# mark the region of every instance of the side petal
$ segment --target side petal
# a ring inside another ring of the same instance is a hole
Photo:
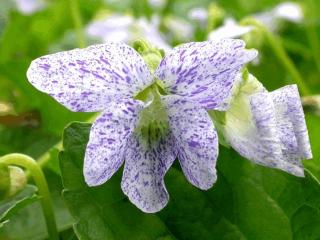
[[[271,94],[275,108],[277,112],[278,119],[278,123],[283,125],[292,126],[291,136],[286,137],[287,142],[291,139],[296,139],[296,144],[286,143],[289,149],[289,153],[291,153],[297,156],[297,161],[303,159],[311,159],[312,155],[308,132],[305,120],[304,114],[298,89],[296,85],[289,85],[274,91]]]
[[[296,139],[293,133],[293,126],[290,121],[278,121],[278,114],[273,102],[271,94],[263,90],[252,95],[247,95],[245,91],[239,94],[237,98],[232,103],[225,116],[225,124],[223,130],[224,137],[232,147],[244,157],[258,164],[269,167],[277,168],[298,176],[303,176],[303,168],[300,163],[291,160],[288,154],[297,144]]]
[[[106,104],[113,98],[120,98],[131,97],[150,84],[151,84],[152,78],[147,66],[143,60],[135,50],[125,44],[117,43],[110,43],[106,44],[94,45],[84,49],[76,49],[45,56],[39,58],[33,61],[28,69],[27,76],[31,84],[41,91],[49,94],[66,107],[73,111],[93,112],[103,110]]]
[[[212,121],[206,110],[199,107],[181,98],[171,97],[165,97],[164,101],[167,107],[170,128],[176,140],[176,145],[178,149],[178,158],[185,176],[191,184],[201,189],[206,190],[212,187],[215,182],[217,177],[215,168],[218,155],[218,137]]]
[[[124,100],[121,102],[113,103],[108,106],[108,110],[105,110],[96,120],[93,124],[90,133],[89,141],[86,150],[84,162],[84,175],[86,183],[90,186],[94,186],[99,185],[105,182],[117,171],[124,161],[124,152],[128,139],[134,130],[138,118],[138,114],[142,107],[142,103],[132,100]]]
[[[131,202],[137,206],[138,208],[147,213],[154,213],[160,211],[167,203],[169,199],[169,196],[164,183],[164,176],[176,158],[176,154],[174,138],[170,135],[151,146],[146,146],[144,142],[136,135],[132,135],[128,142],[125,157],[125,165],[121,185],[123,192],[127,195]]]
[[[161,62],[156,72],[157,77],[162,80],[167,91],[173,94],[187,97],[198,103],[203,107],[207,109],[225,110],[229,105],[225,102],[231,94],[235,79],[242,66],[252,60],[257,56],[257,51],[244,49],[245,44],[242,40],[226,39],[222,39],[214,41],[188,43],[174,48]]]
[[[254,122],[257,130],[257,134],[259,141],[256,147],[259,147],[258,151],[254,153],[251,159],[259,164],[280,169],[297,176],[303,176],[304,174],[302,163],[293,161],[287,157],[287,153],[290,149],[289,145],[296,146],[295,139],[287,140],[288,137],[293,137],[291,133],[293,129],[292,125],[288,124],[285,128],[283,123],[279,122],[278,115],[270,93],[259,93],[252,96],[250,104]]]

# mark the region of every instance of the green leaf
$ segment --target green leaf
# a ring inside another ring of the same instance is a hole
[[[313,159],[304,161],[304,166],[308,169],[315,175],[318,180],[320,180],[320,148],[319,135],[320,117],[314,114],[308,113],[306,115],[306,119],[308,130],[311,146],[312,151],[313,155]]]
[[[105,239],[164,239],[175,239],[157,215],[145,214],[133,206],[125,197],[121,191],[119,183],[121,174],[117,174],[106,184],[102,186],[91,188],[86,185],[82,173],[82,163],[85,147],[87,143],[90,124],[73,123],[65,130],[63,142],[65,151],[60,153],[60,164],[64,188],[63,195],[70,211],[77,221],[73,228],[80,239],[88,239],[92,240]]]
[[[29,240],[42,240],[47,238],[47,232],[45,222],[43,215],[42,209],[39,200],[33,203],[18,211],[11,217],[9,222],[3,226],[0,232],[0,239]],[[59,231],[63,231],[71,227],[74,220],[70,215],[66,207],[61,195],[61,189],[62,189],[60,177],[54,173],[50,171],[45,172],[52,198],[54,210]]]
[[[73,123],[64,131],[64,151],[60,153],[60,164],[64,187],[64,198],[72,214],[77,221],[73,228],[80,239],[181,239],[208,239],[227,240],[250,239],[255,240],[320,239],[320,214],[320,187],[313,177],[306,172],[306,178],[297,178],[281,171],[263,167],[254,164],[240,157],[235,151],[221,147],[218,164],[218,182],[208,191],[202,191],[189,184],[183,175],[176,162],[167,174],[165,180],[170,196],[169,204],[160,212],[156,214],[145,214],[131,204],[121,192],[120,186],[121,170],[106,183],[98,187],[89,187],[85,184],[82,172],[82,167],[85,148],[88,140],[90,124]]]
[[[39,199],[37,195],[36,194],[37,189],[35,186],[31,185],[27,185],[21,192],[14,196],[8,199],[2,200],[0,203],[0,222],[2,223],[6,221],[18,211],[28,205],[38,200]]]

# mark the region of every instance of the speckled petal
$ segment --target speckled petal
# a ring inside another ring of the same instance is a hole
[[[117,43],[109,43],[107,44],[93,45],[84,49],[76,49],[45,56],[39,58],[33,61],[28,69],[27,76],[31,84],[41,91],[49,94],[66,107],[73,111],[91,112],[104,110],[105,106],[111,99],[118,98],[131,97],[150,84],[152,80],[152,76],[143,60],[135,50],[125,44]]]
[[[290,124],[285,127],[283,126],[284,122],[281,122],[283,117],[278,124],[279,110],[275,108],[271,94],[267,93],[257,93],[251,99],[251,109],[259,140],[259,142],[256,142],[258,149],[248,158],[260,164],[271,167],[278,168],[297,176],[304,176],[303,167],[301,163],[292,161],[287,154],[290,150],[290,144],[297,146],[294,140],[285,139],[288,137],[295,137],[289,132],[293,130],[293,128]]]
[[[96,120],[93,124],[90,132],[90,136],[85,155],[84,166],[84,170],[83,168],[86,183],[90,186],[94,186],[99,185],[107,181],[118,169],[122,164],[124,160],[124,152],[128,139],[134,130],[138,118],[138,114],[142,107],[142,103],[132,100],[124,100],[108,105],[108,110],[105,110]]]
[[[274,91],[271,94],[275,107],[277,115],[277,119],[279,127],[282,131],[283,138],[283,145],[286,146],[286,152],[291,155],[295,156],[295,160],[301,165],[300,160],[303,159],[311,159],[312,155],[311,148],[309,140],[308,133],[303,110],[299,93],[296,85],[289,85]],[[291,129],[288,131],[289,125]],[[294,138],[295,142],[292,142]]]
[[[207,109],[225,110],[228,106],[227,100],[231,94],[235,79],[242,66],[252,60],[257,56],[257,51],[244,49],[245,44],[242,40],[226,39],[219,39],[221,40],[202,42],[195,42],[184,44],[173,49],[161,62],[156,72],[157,77],[162,80],[166,89],[170,93],[188,97]]]
[[[121,185],[123,191],[128,197],[130,201],[143,211],[149,213],[159,212],[167,203],[169,199],[168,193],[165,187],[163,177],[172,164],[176,157],[175,143],[173,138],[170,134],[163,139],[151,146],[147,146],[137,135],[132,135],[128,142],[125,156],[125,165]]]
[[[215,166],[218,155],[218,141],[217,134],[212,121],[206,110],[195,105],[181,98],[173,97],[165,97],[164,101],[167,107],[170,127],[173,134],[176,140],[176,145],[178,149],[178,158],[185,176],[188,180],[191,183],[197,187],[204,190],[211,188],[217,179]]]

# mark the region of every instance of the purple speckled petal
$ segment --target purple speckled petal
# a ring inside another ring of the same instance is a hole
[[[99,185],[107,181],[118,169],[122,164],[124,160],[124,151],[128,140],[135,128],[139,112],[143,106],[140,102],[132,100],[122,100],[108,105],[108,110],[105,110],[96,120],[93,124],[90,132],[90,136],[85,155],[84,166],[84,170],[83,168],[86,183],[90,186],[94,186]]]
[[[94,45],[84,49],[76,49],[45,56],[39,58],[33,61],[28,69],[27,76],[31,84],[41,91],[49,94],[66,107],[73,111],[92,112],[104,110],[106,104],[112,99],[131,97],[147,86],[151,84],[152,80],[151,74],[141,56],[132,48],[124,44],[118,43],[109,43],[107,44]]]
[[[215,167],[218,154],[218,140],[216,131],[212,121],[206,110],[179,97],[173,96],[169,97],[163,97],[164,101],[167,107],[170,127],[173,134],[176,140],[176,145],[178,149],[178,158],[185,176],[190,183],[203,190],[210,189],[216,180],[216,171]]]
[[[278,125],[282,133],[283,145],[286,146],[286,152],[289,156],[291,155],[296,162],[296,164],[302,165],[300,161],[302,159],[312,159],[312,154],[303,110],[298,89],[296,85],[289,85],[274,91],[271,94],[276,111],[277,117]],[[290,125],[290,131],[287,130]]]
[[[174,138],[169,134],[166,138],[161,140],[152,146],[146,146],[139,136],[133,135],[128,141],[125,160],[125,165],[121,185],[123,192],[127,195],[131,202],[144,212],[151,213],[160,211],[167,203],[169,199],[168,193],[165,187],[163,177],[172,164],[176,157]]]
[[[250,153],[253,155],[248,157],[248,158],[260,164],[271,167],[278,168],[297,176],[302,176],[304,175],[302,163],[294,161],[290,158],[288,158],[288,154],[292,148],[297,147],[297,143],[292,139],[286,139],[288,138],[295,137],[290,133],[294,128],[289,123],[285,128],[283,118],[279,119],[279,109],[274,104],[271,94],[267,93],[257,93],[251,99],[251,109],[253,116],[253,118],[257,131],[259,142],[256,142],[256,151]]]
[[[163,81],[165,87],[170,93],[188,97],[202,106],[207,109],[225,110],[228,106],[227,100],[231,94],[235,79],[242,66],[252,60],[257,56],[257,51],[244,49],[245,44],[242,40],[226,39],[203,42],[195,42],[184,44],[173,49],[161,62],[156,72],[156,76]]]

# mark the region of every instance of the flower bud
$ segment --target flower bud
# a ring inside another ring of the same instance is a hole
[[[14,166],[1,166],[0,169],[0,199],[4,199],[13,196],[19,192],[26,186],[27,182],[27,178],[25,173],[21,168]]]

